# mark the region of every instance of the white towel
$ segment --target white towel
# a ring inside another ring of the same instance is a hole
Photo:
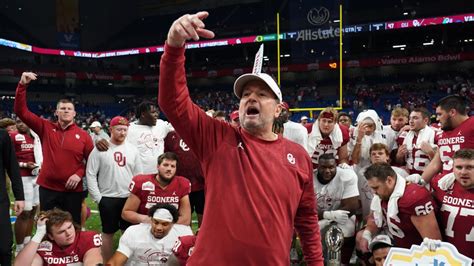
[[[373,134],[369,136],[364,136],[361,143],[361,150],[360,157],[365,160],[370,160],[370,147],[375,143],[382,143],[387,145],[386,137],[383,134],[383,125],[380,118],[376,112],[376,111],[370,109],[364,111],[359,114],[356,120],[358,124],[369,117],[375,124],[375,130]],[[356,128],[354,131],[354,139],[357,139],[358,134],[358,130]]]
[[[42,147],[40,138],[34,131],[30,129],[30,132],[34,139],[34,153],[35,163],[41,168],[43,160],[43,158]]]
[[[388,202],[387,211],[387,220],[391,218],[397,220],[395,221],[400,222],[398,216],[398,199],[403,196],[406,185],[406,180],[397,174],[396,184]],[[376,194],[372,200],[370,209],[373,211],[374,220],[376,224],[379,229],[383,224],[383,213],[381,203],[381,199]]]
[[[434,145],[435,132],[431,127],[427,126],[425,128],[421,129],[418,133],[418,137],[416,143],[414,148],[413,146],[413,139],[415,136],[415,132],[411,130],[408,132],[403,142],[407,147],[407,151],[411,151],[415,148],[420,149],[422,141],[426,142],[432,146]]]
[[[447,174],[438,180],[438,186],[441,190],[445,191],[451,188],[453,185],[456,179],[454,173],[451,173]]]
[[[323,138],[321,133],[320,130],[318,120],[316,120],[313,124],[311,133],[309,134],[308,141],[308,149],[307,149],[310,156],[310,158],[313,154],[315,150],[317,145],[321,142]],[[334,149],[338,149],[341,145],[343,141],[342,131],[341,130],[338,124],[336,123],[334,128],[330,134],[329,137],[332,143],[332,145]]]

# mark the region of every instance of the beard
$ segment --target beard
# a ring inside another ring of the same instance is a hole
[[[332,181],[333,178],[332,178],[328,180],[323,177],[323,174],[318,171],[317,174],[317,178],[320,183],[324,185],[328,184],[331,180]]]
[[[160,183],[168,185],[169,184],[170,184],[174,177],[174,174],[172,177],[168,178],[169,177],[165,177],[160,173],[158,173],[159,177],[159,179]]]
[[[452,121],[452,118],[450,117],[448,117],[445,124],[442,125],[441,129],[444,131],[449,131],[454,129]]]

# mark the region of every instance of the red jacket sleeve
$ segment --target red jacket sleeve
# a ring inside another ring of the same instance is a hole
[[[320,232],[318,220],[313,182],[312,163],[308,157],[308,177],[309,175],[308,182],[304,184],[303,194],[298,207],[295,219],[295,224],[294,226],[300,238],[305,261],[307,266],[324,265]]]
[[[26,88],[28,87],[19,83],[18,84],[16,91],[15,99],[14,104],[14,111],[21,120],[27,125],[36,133],[40,136],[44,135],[43,134],[43,119],[39,117],[28,109],[26,99]]]
[[[92,140],[89,136],[86,136],[85,138],[86,142],[84,146],[83,155],[84,153],[84,159],[87,163],[88,158],[94,147]],[[74,173],[80,177],[85,177],[85,167],[81,167]]]
[[[161,109],[176,130],[179,135],[202,162],[223,144],[224,138],[230,130],[237,131],[231,125],[225,122],[219,121],[208,116],[197,105],[193,103],[190,97],[186,81],[184,48],[176,48],[165,45],[165,50],[162,56],[160,66],[159,88],[158,97],[159,105]]]

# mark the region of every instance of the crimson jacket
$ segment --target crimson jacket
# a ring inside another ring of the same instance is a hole
[[[16,96],[14,106],[14,110],[20,119],[39,135],[42,143],[43,154],[44,160],[37,182],[40,186],[57,191],[61,191],[80,192],[84,190],[82,180],[74,190],[66,190],[65,185],[71,175],[76,174],[80,177],[85,177],[85,164],[89,155],[93,148],[92,140],[86,131],[83,130],[73,123],[63,130],[58,122],[53,122],[39,117],[30,111],[27,106],[26,99],[26,86],[19,83],[16,92]]]
[[[178,133],[194,152],[201,163],[206,183],[206,203],[203,222],[197,243],[187,265],[289,265],[289,253],[294,227],[300,236],[303,251],[307,265],[323,265],[322,251],[313,183],[312,163],[307,153],[300,145],[280,137],[275,141],[266,141],[255,137],[240,127],[236,129],[227,123],[213,119],[191,101],[186,82],[184,48],[166,47],[161,60],[159,86],[159,105]]]

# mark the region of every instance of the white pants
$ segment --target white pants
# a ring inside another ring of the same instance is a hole
[[[24,192],[25,202],[25,206],[24,210],[27,211],[31,211],[33,207],[39,205],[39,187],[36,182],[37,178],[37,176],[23,176],[22,179]]]

